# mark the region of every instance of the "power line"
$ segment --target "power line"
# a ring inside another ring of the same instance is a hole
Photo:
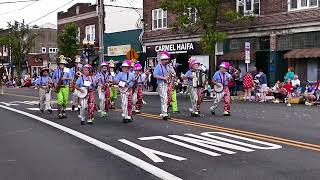
[[[112,5],[105,5],[103,6],[112,7],[124,8],[129,9],[134,9],[139,10],[137,9],[141,10],[144,8],[130,7],[126,6]]]
[[[75,0],[72,0],[68,2],[61,6],[46,14],[34,20],[27,24],[28,25],[29,25],[47,16],[53,13],[67,5],[74,1]]]
[[[141,19],[142,17],[142,16],[138,10],[136,9],[134,9],[139,16]],[[134,7],[131,2],[128,1],[130,0],[126,0],[129,4],[130,6]]]
[[[32,2],[25,6],[21,8],[14,10],[5,12],[5,13],[0,14],[0,15],[4,15],[12,13],[18,11],[22,10],[30,6],[39,1],[40,0],[35,0],[37,1]]]
[[[22,0],[18,1],[10,1],[4,2],[0,2],[0,4],[10,4],[21,3],[35,1],[39,1],[37,0]]]

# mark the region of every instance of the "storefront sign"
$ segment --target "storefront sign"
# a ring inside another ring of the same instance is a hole
[[[166,51],[170,52],[181,51],[185,51],[194,50],[194,46],[193,43],[179,43],[177,44],[170,44],[155,46],[155,51],[157,52],[166,50]]]
[[[250,42],[245,42],[245,63],[248,64],[250,63],[250,50],[251,52],[250,48],[251,50],[250,46]]]
[[[168,51],[171,54],[179,54],[186,53],[195,55],[196,54],[202,54],[202,51],[200,47],[199,43],[193,42],[185,42],[187,43],[182,43],[164,44],[152,46],[147,46],[147,49],[146,49],[148,56],[151,56],[156,57],[158,52],[164,51]]]
[[[117,56],[126,55],[129,50],[130,52],[131,47],[130,43],[129,45],[125,45],[113,46],[108,46],[108,56]]]

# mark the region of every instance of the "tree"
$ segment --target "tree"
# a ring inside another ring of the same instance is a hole
[[[76,55],[78,55],[78,50],[80,47],[78,33],[78,28],[76,24],[72,23],[69,23],[71,24],[67,24],[64,28],[63,31],[58,34],[58,43],[59,55],[63,55],[72,59],[73,60],[74,60]]]
[[[36,38],[37,34],[32,31],[29,26],[22,21],[21,23],[17,21],[12,22],[14,23],[8,23],[8,29],[6,33],[3,37],[0,37],[0,44],[7,45],[9,45],[11,52],[12,62],[16,67],[18,78],[19,80],[21,76],[21,73],[22,65],[26,64],[26,59],[27,55],[30,51],[34,44],[34,39]]]
[[[220,31],[218,27],[219,21],[229,21],[238,22],[247,20],[252,19],[252,16],[244,16],[239,14],[231,9],[221,10],[222,6],[222,0],[162,0],[161,5],[163,9],[168,11],[176,16],[176,20],[173,24],[173,31],[183,31],[189,33],[199,33],[201,37],[201,43],[204,53],[210,55],[210,65],[212,65],[209,70],[210,75],[214,70],[215,64],[214,60],[215,54],[215,46],[217,42],[223,41],[226,37],[226,32]]]

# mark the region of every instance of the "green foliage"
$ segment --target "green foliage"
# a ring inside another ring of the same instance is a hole
[[[74,60],[76,55],[78,54],[78,50],[80,47],[80,45],[78,39],[78,28],[76,24],[72,23],[71,23],[67,25],[66,25],[63,31],[58,34],[58,43],[59,55],[63,55],[66,57],[68,57]]]
[[[21,23],[17,21],[12,22],[14,23],[8,23],[8,29],[5,35],[1,37],[0,38],[0,44],[5,45],[9,45],[11,49],[11,54],[14,66],[16,64],[18,76],[20,76],[21,72],[21,68],[22,64],[25,64],[27,55],[30,51],[34,44],[34,39],[36,38],[37,34],[31,30],[29,26],[22,21]]]
[[[222,0],[162,0],[161,4],[161,8],[167,10],[176,15],[176,20],[171,26],[174,31],[183,31],[188,32],[193,34],[198,30],[201,35],[201,41],[202,47],[205,53],[211,55],[215,55],[215,46],[216,42],[223,41],[226,37],[226,33],[218,30],[217,26],[219,21],[225,21],[238,22],[249,19],[252,19],[252,17],[241,16],[236,12],[232,9],[222,10],[221,3],[222,5]],[[197,11],[197,21],[195,22],[190,18],[188,13],[190,8]]]

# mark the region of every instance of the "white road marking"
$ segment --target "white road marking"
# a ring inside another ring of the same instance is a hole
[[[204,147],[221,152],[228,154],[233,154],[237,153],[232,151],[226,150],[229,149],[241,151],[248,152],[253,152],[254,150],[246,148],[228,143],[207,138],[208,139],[200,139],[187,137],[183,136],[175,135],[169,135],[169,137],[172,137],[177,139]],[[220,147],[223,147],[228,149],[219,148]],[[218,147],[215,146],[220,146]]]
[[[157,140],[155,139],[163,140],[167,142],[175,144],[192,150],[196,151],[212,156],[218,156],[222,155],[211,151],[210,151],[194,146],[181,142],[175,140],[162,136],[153,136],[151,137],[145,137],[139,138],[137,139],[144,140]]]
[[[25,108],[28,110],[35,111],[39,111],[39,108]],[[71,108],[66,108],[66,111],[70,111],[73,109]],[[58,109],[51,109],[54,111],[58,111]]]
[[[12,108],[1,105],[0,104],[0,108],[6,109],[31,118],[56,128],[67,133],[98,147],[124,160],[148,172],[161,179],[168,180],[182,180],[182,179],[159,168],[140,159],[125,152],[115,148],[107,144],[95,139],[91,137],[74,130],[53,122],[32,114]]]
[[[2,104],[6,106],[18,106],[18,104],[10,103],[0,102],[0,104]]]
[[[210,138],[222,140],[227,142],[231,142],[232,143],[249,147],[256,149],[265,150],[270,150],[279,149],[283,147],[280,145],[275,144],[266,142],[253,139],[244,137],[231,134],[222,132],[205,132],[200,134],[203,136],[205,136]],[[218,135],[222,135],[224,136],[231,137],[236,139],[240,139],[245,141],[252,142],[256,144],[260,144],[265,145],[270,147],[264,147],[255,145],[242,142],[236,141],[229,139],[217,136]],[[212,135],[214,134],[218,134],[216,135]]]
[[[178,156],[163,152],[148,148],[144,147],[129,141],[125,139],[120,139],[119,141],[134,148],[135,148],[140,151],[148,157],[153,161],[157,163],[162,162],[164,162],[158,155],[173,159],[179,161],[187,160],[188,159]]]

